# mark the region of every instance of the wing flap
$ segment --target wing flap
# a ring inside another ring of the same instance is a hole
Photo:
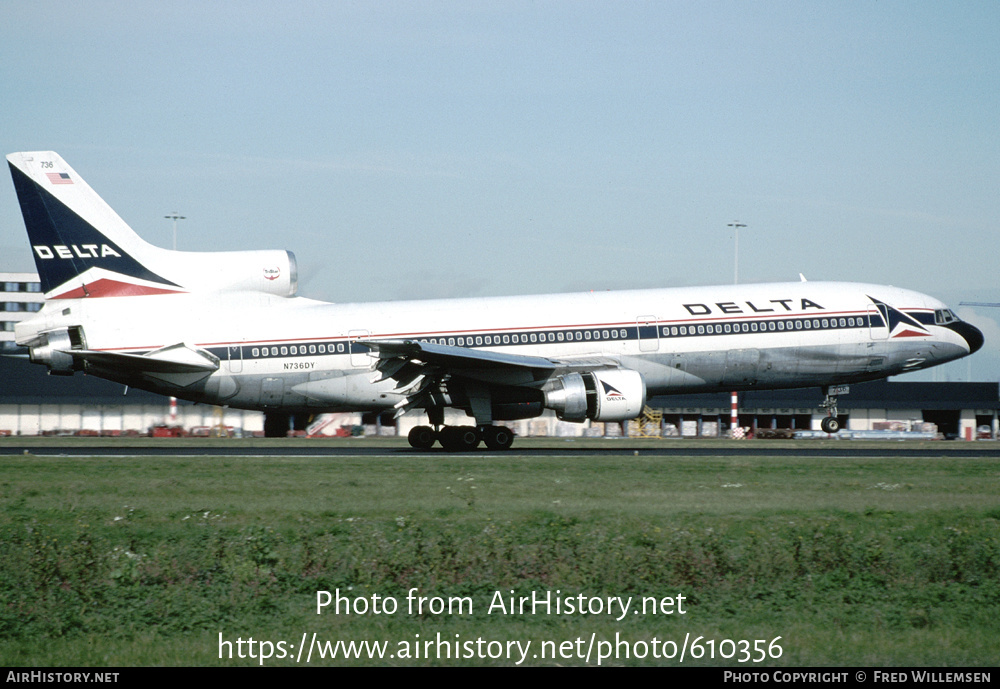
[[[530,369],[541,372],[551,372],[557,368],[557,364],[546,358],[534,356],[528,356],[409,340],[392,341],[374,340],[363,340],[362,344],[377,352],[380,359],[402,358],[419,360],[425,363],[445,366],[455,369],[469,368],[473,369],[504,368],[514,367]]]

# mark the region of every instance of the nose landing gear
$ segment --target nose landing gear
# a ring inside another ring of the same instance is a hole
[[[821,408],[826,409],[827,415],[821,422],[820,426],[823,431],[830,434],[836,434],[841,428],[841,424],[838,418],[838,395],[849,393],[849,386],[825,386],[823,390],[825,397],[824,401],[820,405]]]

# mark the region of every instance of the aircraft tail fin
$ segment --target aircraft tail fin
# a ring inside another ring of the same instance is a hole
[[[7,157],[39,276],[47,298],[79,298],[95,296],[127,296],[184,292],[183,287],[149,269],[142,258],[163,251],[143,241],[85,181],[55,152],[23,152],[11,154]]]
[[[160,295],[190,292],[237,290],[263,292],[278,296],[293,296],[296,290],[297,274],[294,256],[286,251],[179,252],[160,248],[145,242],[56,152],[12,152],[7,157],[43,291],[48,299],[66,299]]]

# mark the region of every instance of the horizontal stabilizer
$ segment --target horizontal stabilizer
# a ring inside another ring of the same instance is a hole
[[[130,371],[149,373],[211,373],[219,369],[219,359],[207,351],[191,347],[181,342],[142,355],[92,350],[65,350],[65,353],[100,368],[122,368]]]

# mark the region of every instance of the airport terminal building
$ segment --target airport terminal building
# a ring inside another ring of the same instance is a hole
[[[14,328],[17,322],[27,319],[40,310],[44,302],[44,297],[37,274],[21,272],[0,272],[0,320],[0,354],[10,354],[16,347],[14,340]]]

